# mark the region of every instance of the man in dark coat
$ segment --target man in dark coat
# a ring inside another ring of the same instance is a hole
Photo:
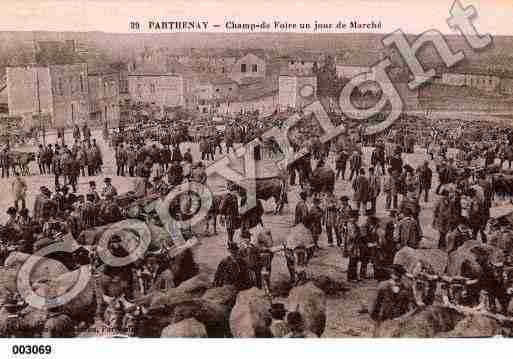
[[[117,168],[117,176],[124,176],[125,174],[125,168],[128,158],[127,151],[123,148],[123,144],[120,144],[116,150],[115,156]]]
[[[410,208],[406,207],[402,210],[402,214],[403,218],[399,222],[397,226],[397,233],[398,237],[397,240],[402,248],[406,246],[416,249],[418,248],[418,245],[422,237],[422,231],[418,221],[414,219]]]
[[[168,182],[170,186],[175,186],[180,185],[183,181],[183,169],[179,162],[175,161],[173,161],[170,166],[167,173],[168,178]]]
[[[470,227],[469,222],[466,218],[460,217],[458,224],[452,231],[448,233],[447,238],[447,252],[451,252],[458,249],[462,245],[467,241],[473,239],[472,234]]]
[[[386,173],[385,170],[385,154],[384,147],[382,144],[378,144],[371,154],[371,165],[377,168],[381,167],[382,172],[380,173],[384,174]]]
[[[365,176],[365,172],[363,168],[359,169],[359,174],[354,180],[352,186],[354,192],[353,197],[357,210],[362,210],[364,212],[368,198],[370,192],[368,179]]]
[[[391,167],[393,171],[397,171],[397,173],[401,173],[403,168],[403,163],[400,152],[396,152],[390,159],[390,167]]]
[[[389,280],[379,283],[376,296],[374,301],[370,303],[369,310],[370,316],[375,322],[375,335],[382,322],[400,317],[415,308],[415,300],[413,294],[412,289],[403,283],[403,279],[406,273],[405,269],[400,265],[397,264],[392,266]]]
[[[441,197],[435,206],[433,217],[433,228],[439,231],[439,237],[438,248],[444,250],[445,250],[446,246],[446,236],[450,229],[450,216],[451,218],[449,199],[447,190],[442,190]]]
[[[347,152],[343,149],[342,149],[336,159],[336,178],[339,179],[340,175],[343,181],[345,178],[345,174],[347,165],[347,161],[349,156]]]
[[[320,199],[316,197],[313,200],[313,205],[308,214],[309,220],[309,228],[312,233],[314,243],[316,248],[319,248],[318,241],[320,236],[322,232],[322,224],[324,213],[320,206]]]
[[[228,247],[229,255],[220,262],[215,273],[213,286],[218,287],[222,287],[228,285],[233,285],[239,290],[244,290],[252,287],[252,282],[250,279],[250,274],[246,264],[239,255],[239,247],[234,243],[229,241]]]
[[[350,171],[349,181],[352,181],[354,176],[358,176],[359,173],[362,166],[362,159],[361,155],[358,151],[354,151],[352,155],[351,155],[349,159]]]
[[[229,191],[224,197],[221,203],[220,208],[220,214],[224,216],[224,221],[227,232],[228,238],[228,243],[232,243],[235,231],[239,227],[239,211],[238,200],[235,191],[234,185],[229,185]]]
[[[429,165],[427,161],[426,160],[421,168],[420,166],[419,177],[420,187],[419,196],[419,198],[424,190],[424,202],[428,203],[428,195],[431,188],[432,182],[432,171],[429,167]]]
[[[302,223],[304,224],[304,220],[308,215],[308,208],[306,204],[306,202],[307,196],[305,192],[301,192],[300,195],[300,200],[297,202],[295,210],[295,217],[294,224],[296,225]]]
[[[192,149],[188,148],[183,156],[183,161],[185,161],[191,164],[193,163],[193,159],[192,155],[191,150]],[[175,156],[173,152],[173,161],[175,158]],[[182,160],[178,161],[181,162],[181,161]]]

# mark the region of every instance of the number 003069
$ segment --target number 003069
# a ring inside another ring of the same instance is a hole
[[[12,354],[17,355],[48,355],[52,353],[52,349],[51,345],[13,345],[12,348]]]

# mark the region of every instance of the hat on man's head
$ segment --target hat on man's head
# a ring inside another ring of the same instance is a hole
[[[95,181],[89,181],[89,185],[92,186],[96,186],[96,185]]]
[[[240,249],[239,248],[237,244],[233,242],[229,242],[228,245],[228,251],[233,252],[231,253],[236,252]]]
[[[404,216],[409,217],[407,216],[412,216],[413,214],[412,210],[408,207],[404,207],[406,208],[403,208],[401,212],[402,212]]]
[[[298,330],[302,329],[304,325],[304,321],[302,316],[299,312],[295,311],[293,312],[289,312],[287,316],[287,323],[290,329],[293,330]]]
[[[18,212],[17,211],[15,207],[9,207],[7,211],[7,214],[10,215],[14,215]]]
[[[104,180],[105,183],[111,183],[111,178],[110,177],[106,177]]]
[[[477,256],[485,258],[491,254],[489,250],[486,249],[486,247],[480,246],[475,246],[470,249],[470,252]]]
[[[462,225],[468,227],[470,227],[470,222],[468,218],[461,216],[458,220],[458,225]]]
[[[283,319],[285,316],[287,312],[283,303],[272,303],[271,306],[270,310],[269,310],[272,317],[273,318],[279,319]]]
[[[398,264],[394,264],[390,267],[390,271],[391,273],[401,277],[406,274],[406,270],[405,269],[402,265]]]
[[[343,196],[340,197],[340,201],[344,202],[348,202],[349,200],[348,196],[343,195]]]
[[[352,209],[349,213],[350,218],[354,219],[358,219],[359,217],[359,211],[357,210]]]
[[[403,166],[404,171],[412,173],[413,172],[414,172],[413,166],[412,168],[411,166],[407,164]]]

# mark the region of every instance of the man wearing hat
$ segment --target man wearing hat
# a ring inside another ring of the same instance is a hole
[[[464,217],[460,217],[457,225],[447,236],[447,252],[450,253],[458,248],[467,241],[473,239],[472,233],[468,219]]]
[[[207,178],[207,176],[202,162],[198,162],[191,172],[191,180],[198,183],[202,184],[206,184]]]
[[[313,205],[308,214],[309,220],[309,229],[311,230],[316,249],[320,248],[319,247],[318,243],[322,230],[323,215],[324,215],[323,211],[320,206],[321,202],[319,198],[315,197],[313,200]]]
[[[375,335],[383,321],[394,319],[399,317],[407,313],[417,305],[414,298],[412,289],[407,286],[404,282],[406,271],[400,264],[393,264],[390,270],[390,279],[379,283],[377,290],[377,295],[373,298],[376,298],[370,303],[369,310],[370,316],[375,322]]]
[[[363,168],[361,168],[357,176],[354,180],[352,184],[353,192],[354,190],[353,199],[357,209],[362,211],[362,214],[365,213],[366,205],[369,198],[370,191],[369,182],[365,176],[365,172]]]
[[[117,176],[124,176],[125,174],[125,168],[128,158],[128,156],[127,151],[123,148],[123,144],[121,142],[115,150],[115,157],[117,169]]]
[[[180,185],[183,181],[184,176],[183,169],[182,167],[178,161],[173,161],[169,167],[167,172],[167,176],[168,184],[173,187],[176,186]]]
[[[35,198],[33,213],[34,220],[38,221],[42,216],[43,204],[44,201],[50,200],[50,192],[47,187],[41,185],[40,189],[40,193],[37,194]]]
[[[17,210],[19,210],[20,209],[19,204],[20,201],[21,203],[21,210],[22,209],[26,207],[26,199],[27,185],[25,181],[21,178],[19,173],[18,172],[14,172],[14,179],[11,185],[11,189],[14,197],[14,205]]]
[[[236,286],[238,290],[243,290],[248,289],[252,286],[252,282],[250,279],[250,274],[246,264],[239,254],[239,247],[233,242],[228,242],[228,256],[221,261],[218,266],[215,274],[213,286],[220,287],[227,285],[232,285]]]
[[[140,293],[141,295],[156,292],[160,292],[165,291],[176,286],[175,277],[171,269],[162,265],[161,259],[157,253],[149,253],[145,259],[145,265],[135,271],[140,283],[142,281],[144,287],[139,289],[139,290],[143,289],[144,291]]]
[[[4,337],[8,338],[15,337],[20,337],[24,336],[21,330],[21,318],[19,316],[20,311],[27,305],[16,296],[12,294],[7,294],[3,299],[1,304],[0,315],[4,320],[4,324],[2,327],[3,331],[2,332]]]
[[[6,223],[5,224],[6,227],[11,227],[9,228],[20,230],[20,228],[18,224],[17,211],[15,207],[9,207],[6,213],[8,216],[9,217]]]
[[[344,256],[349,257],[349,262],[347,272],[347,278],[348,282],[354,282],[358,281],[358,275],[357,270],[358,262],[360,259],[360,255],[361,243],[360,245],[361,236],[360,229],[358,225],[359,214],[359,210],[351,210],[348,223],[347,221],[347,234],[345,246],[344,251]]]
[[[340,213],[338,208],[336,198],[332,192],[328,197],[324,214],[323,222],[325,226],[329,246],[333,246],[333,232],[335,232],[335,236],[337,240],[337,244],[341,242],[340,232],[338,226],[340,221],[339,218]]]
[[[101,199],[97,191],[95,181],[90,181],[89,184],[89,189],[87,194],[91,194],[93,197],[93,202],[97,203]]]
[[[406,207],[401,212],[402,216],[397,225],[397,240],[401,248],[407,246],[414,249],[418,248],[418,244],[422,238],[422,230],[417,220],[414,219],[410,208]]]
[[[228,239],[228,243],[233,242],[233,239],[236,229],[240,227],[239,207],[236,193],[234,185],[228,184],[229,192],[225,195],[220,204],[220,209],[219,213],[224,217],[221,217],[221,221],[223,221],[227,231]]]
[[[285,338],[319,338],[314,333],[306,329],[305,330],[305,325],[304,320],[301,314],[298,311],[288,312],[287,319],[287,325],[290,329],[290,333],[285,336]]]
[[[297,203],[295,209],[295,215],[294,224],[296,225],[302,223],[303,223],[309,212],[307,204],[306,205],[307,196],[306,192],[302,191],[301,193],[300,191],[300,199]]]
[[[357,151],[353,151],[353,152],[349,159],[350,171],[349,181],[353,181],[353,177],[358,176],[359,173],[362,166],[362,158],[359,152]]]
[[[287,312],[283,303],[272,303],[271,306],[270,312],[272,320],[271,324],[269,328],[274,338],[281,338],[286,336],[290,332],[290,328],[288,326],[286,321],[284,320]]]
[[[112,185],[111,178],[108,177],[104,179],[105,185],[105,186],[102,192],[102,196],[106,198],[112,198],[116,196],[117,196],[117,192],[116,188]]]
[[[337,246],[340,247],[343,245],[345,249],[347,237],[347,224],[351,216],[352,209],[349,204],[349,198],[345,195],[340,197],[339,202],[340,200],[340,205],[338,209],[338,222],[336,230],[338,232],[337,241]]]
[[[152,192],[159,195],[164,196],[168,194],[169,192],[169,188],[166,182],[162,180],[161,176],[158,175],[153,178]]]

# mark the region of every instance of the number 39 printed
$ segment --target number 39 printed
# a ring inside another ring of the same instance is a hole
[[[13,345],[12,348],[12,354],[17,355],[48,355],[52,353],[52,349],[51,345]]]

